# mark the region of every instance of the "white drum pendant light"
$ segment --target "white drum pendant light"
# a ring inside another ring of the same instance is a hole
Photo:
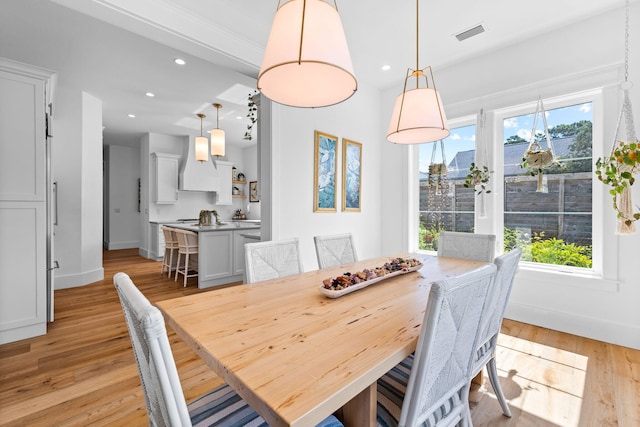
[[[419,70],[418,49],[419,20],[418,5],[418,0],[416,0],[416,70],[408,69],[404,84],[403,93],[397,97],[388,130],[387,138],[388,142],[403,144],[417,144],[436,141],[446,138],[450,133],[440,95],[436,88],[431,66]],[[409,78],[415,78],[415,88],[407,89]],[[425,87],[420,87],[420,77],[425,79]]]
[[[222,105],[217,103],[212,104],[216,109],[216,128],[210,131],[211,139],[211,155],[218,157],[225,156],[225,131],[219,128],[219,109],[222,108]]]
[[[195,154],[196,160],[200,162],[204,162],[208,161],[209,157],[208,150],[208,139],[202,135],[203,131],[202,126],[202,121],[206,116],[203,114],[196,114],[200,118],[201,124],[201,135],[195,138]]]
[[[257,82],[257,88],[268,98],[281,104],[297,107],[322,107],[337,104],[351,97],[358,88],[344,32],[335,1],[333,6],[322,0],[290,0],[282,5],[278,4]]]

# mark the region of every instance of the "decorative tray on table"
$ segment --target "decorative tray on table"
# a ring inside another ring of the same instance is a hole
[[[414,258],[393,258],[380,267],[376,267],[371,269],[366,269],[353,273],[347,272],[342,275],[335,278],[325,279],[319,289],[321,293],[330,298],[337,298],[346,294],[359,290],[375,283],[420,269],[423,265],[420,261]]]

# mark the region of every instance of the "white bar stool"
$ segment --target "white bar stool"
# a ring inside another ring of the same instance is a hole
[[[176,269],[175,281],[177,281],[178,274],[182,274],[184,278],[183,282],[185,287],[187,286],[187,281],[188,277],[198,277],[198,234],[187,230],[175,229],[175,231],[178,243],[178,257]],[[190,258],[191,255],[195,255],[195,257]],[[182,254],[185,257],[181,257]]]

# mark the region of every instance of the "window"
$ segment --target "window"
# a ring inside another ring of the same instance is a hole
[[[466,124],[475,121],[475,116],[458,122],[466,125],[451,128],[451,135],[444,140],[418,146],[419,172],[419,250],[437,250],[437,236],[441,230],[472,232],[474,225],[474,208],[475,204],[474,189],[464,187],[465,178],[475,157],[475,146],[476,124]]]
[[[431,251],[437,250],[437,236],[441,230],[490,233],[497,235],[498,244],[505,252],[517,246],[523,249],[522,263],[526,268],[554,272],[570,272],[590,276],[603,275],[603,259],[610,256],[603,252],[604,243],[601,224],[604,217],[604,187],[598,184],[593,171],[594,157],[601,156],[604,97],[600,89],[543,100],[555,163],[543,169],[542,180],[544,192],[538,192],[538,171],[522,167],[524,154],[529,145],[537,102],[483,112],[487,125],[476,137],[476,117],[472,116],[450,121],[451,135],[443,141],[442,150],[439,142],[419,145],[416,150],[419,175],[419,222],[418,249]],[[488,187],[492,192],[481,197],[475,194],[474,189],[464,187],[465,178],[476,157],[476,149],[482,150],[491,172]],[[540,115],[535,132],[542,150],[548,148]],[[441,163],[446,163],[446,175],[436,166]]]
[[[534,118],[533,112],[509,116],[502,118],[503,138],[503,209],[504,251],[520,246],[523,250],[522,260],[534,263],[558,265],[591,269],[593,264],[592,248],[593,242],[592,185],[594,178],[592,171],[592,145],[593,101],[560,105],[546,110],[552,149],[556,159],[555,163],[543,169],[541,176],[537,169],[522,168],[523,156],[529,145]],[[541,117],[534,135],[542,150],[548,149]]]

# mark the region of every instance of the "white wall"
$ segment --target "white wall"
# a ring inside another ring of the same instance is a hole
[[[358,255],[362,259],[381,255],[381,206],[384,202],[381,190],[381,170],[390,166],[381,157],[381,144],[385,144],[381,126],[379,91],[360,85],[357,92],[351,98],[340,104],[331,107],[314,109],[297,109],[272,103],[273,121],[272,147],[273,151],[273,221],[272,236],[274,240],[292,237],[299,237],[303,266],[306,271],[316,269],[317,263],[313,241],[315,235],[353,232]],[[313,213],[314,133],[315,129],[339,137],[338,158],[338,169],[336,185],[337,195],[337,213]],[[361,212],[341,212],[342,183],[341,159],[342,137],[362,143],[362,183]]]
[[[55,288],[59,289],[84,285],[103,279],[102,256],[102,108],[100,100],[86,93],[59,86],[56,92],[54,116],[53,171],[54,180],[58,182],[58,225],[54,230],[55,234],[54,243],[55,259],[59,261],[60,269],[55,271]]]
[[[107,250],[134,248],[138,248],[140,244],[140,212],[138,212],[138,180],[140,176],[140,149],[126,146],[108,145],[105,148],[105,161],[107,172],[107,185],[108,193],[105,198],[106,223],[110,226],[105,228],[105,242]]]
[[[591,20],[577,23],[531,40],[511,46],[457,65],[434,71],[449,119],[477,113],[481,109],[490,110],[534,101],[538,96],[551,97],[602,87],[604,108],[600,113],[604,121],[599,141],[594,134],[594,153],[607,153],[610,149],[622,100],[616,84],[621,81],[622,62],[624,57],[624,10],[620,9]],[[574,275],[545,273],[520,268],[507,311],[507,317],[557,330],[640,349],[640,282],[636,268],[637,250],[640,245],[640,234],[621,237],[614,234],[614,213],[610,208],[609,196],[595,201],[605,204],[604,217],[598,222],[594,222],[595,233],[602,232],[601,245],[605,262],[603,275],[599,278],[581,277]],[[392,193],[402,179],[391,170],[401,170],[409,163],[407,148],[398,152],[392,147],[383,147],[385,161],[396,167],[386,169],[383,178],[384,193],[392,195],[391,203],[384,207],[383,224],[392,225],[397,217],[395,205],[403,208],[402,217],[408,217],[411,209],[416,209],[409,197],[413,190],[406,194]],[[415,233],[400,221],[397,226],[386,229],[385,247],[396,247],[403,243],[400,236]],[[389,91],[383,94],[383,115],[389,113],[396,92]],[[640,57],[632,52],[630,70],[640,70]],[[640,32],[634,31],[631,37],[632,46],[640,45]],[[632,94],[632,104],[640,105],[640,92],[636,89]],[[640,16],[640,3],[632,5],[632,17]],[[635,203],[640,202],[640,188],[634,188]]]

